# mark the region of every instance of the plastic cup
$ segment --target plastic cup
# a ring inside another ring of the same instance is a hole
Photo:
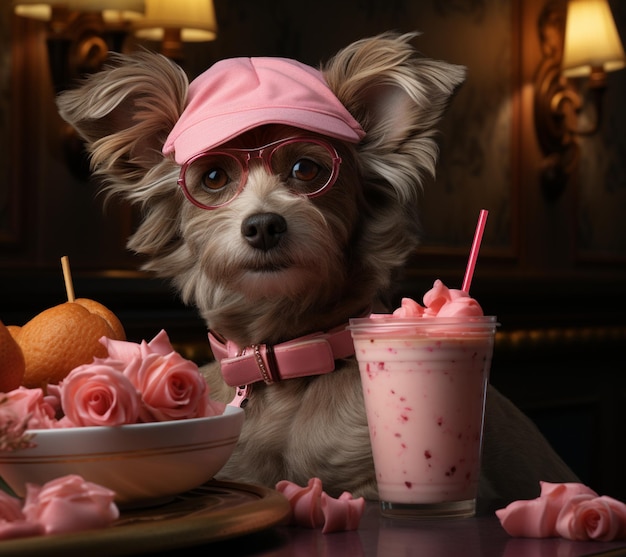
[[[360,371],[382,514],[389,517],[469,517],[475,514],[479,477],[486,390],[491,363],[496,326],[496,316],[481,317],[369,318],[351,319],[350,326]]]

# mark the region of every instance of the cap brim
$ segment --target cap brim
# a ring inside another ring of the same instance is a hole
[[[355,129],[338,117],[331,114],[289,107],[285,108],[277,108],[273,107],[223,114],[216,116],[208,117],[186,128],[176,138],[169,138],[163,150],[166,155],[174,151],[176,163],[182,164],[198,153],[214,148],[236,137],[242,133],[266,124],[280,124],[292,126],[323,135],[352,143],[358,143],[365,133],[360,129]]]

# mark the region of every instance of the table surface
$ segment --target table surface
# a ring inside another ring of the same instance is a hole
[[[458,519],[424,519],[414,520],[385,518],[380,515],[378,503],[368,502],[358,530],[325,534],[320,531],[289,526],[280,526],[238,538],[191,548],[156,554],[161,556],[172,555],[198,554],[279,557],[309,556],[322,555],[326,557],[392,557],[396,556],[443,557],[457,556],[472,557],[575,557],[604,555],[612,557],[626,556],[626,541],[621,542],[573,541],[557,538],[545,539],[532,539],[512,538],[504,531],[495,515]]]

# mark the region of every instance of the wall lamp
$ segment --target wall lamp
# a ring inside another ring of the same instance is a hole
[[[212,0],[12,0],[15,13],[20,16],[48,21],[47,41],[52,79],[57,92],[66,88],[79,76],[97,71],[106,59],[109,51],[122,51],[127,36],[131,33],[142,39],[160,42],[160,49],[163,54],[177,61],[182,61],[183,43],[214,40],[217,36],[217,23]]]
[[[110,51],[122,52],[128,36],[135,35],[139,38],[160,42],[160,49],[163,54],[181,63],[183,58],[183,43],[189,41],[207,41],[217,38],[217,24],[212,0],[12,0],[15,13],[19,16],[46,21],[46,39],[51,78],[56,93],[67,89],[80,77],[100,70],[107,59]],[[83,145],[73,128],[65,128],[61,132],[68,165],[73,174],[81,179],[86,179],[90,172]]]
[[[134,34],[139,38],[160,42],[162,54],[176,61],[183,61],[183,42],[196,42],[211,41],[216,39],[218,30],[214,7],[212,0],[145,0],[145,16],[133,21]]]
[[[55,92],[59,92],[67,88],[73,80],[80,76],[97,71],[106,59],[109,51],[120,51],[133,18],[142,17],[143,5],[142,0],[51,0],[44,2],[40,0],[13,0],[14,11],[17,15],[47,22],[46,39],[51,76]]]
[[[569,0],[566,5],[561,1],[549,1],[544,7],[539,19],[539,35],[541,44],[542,58],[535,76],[534,117],[537,136],[544,158],[541,174],[541,186],[546,197],[553,200],[559,197],[565,188],[570,177],[578,165],[580,150],[577,137],[591,135],[597,132],[602,122],[603,97],[607,84],[606,73],[626,67],[626,56],[607,0]],[[587,102],[593,104],[596,119],[591,126],[580,128],[578,124],[578,116]]]

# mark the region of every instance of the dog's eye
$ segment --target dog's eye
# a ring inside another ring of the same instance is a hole
[[[291,170],[291,177],[301,181],[308,182],[315,180],[320,172],[320,165],[309,159],[299,159],[293,166]]]
[[[218,191],[226,186],[230,181],[228,175],[224,169],[218,167],[207,170],[202,176],[202,187],[207,190],[212,191]]]

